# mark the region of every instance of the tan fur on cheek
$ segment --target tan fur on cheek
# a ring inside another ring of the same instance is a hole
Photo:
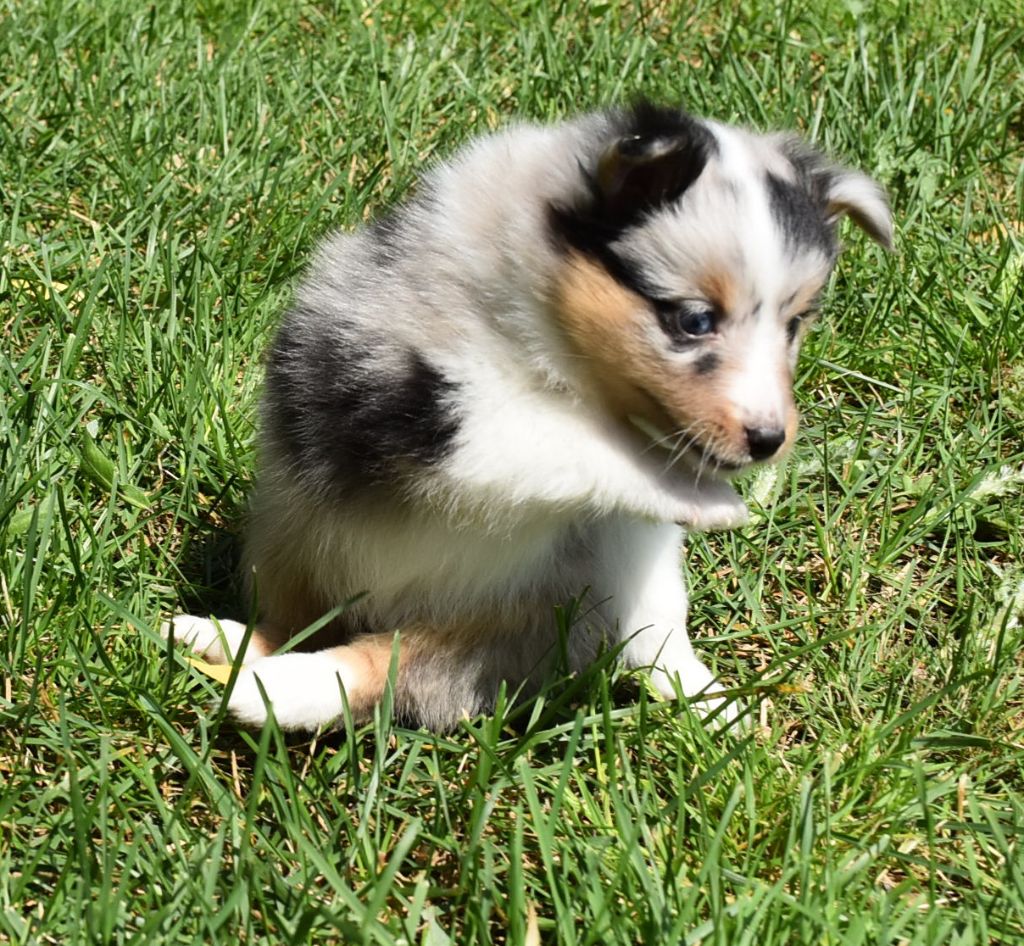
[[[589,363],[591,379],[606,402],[618,415],[639,414],[648,416],[657,410],[640,382],[664,371],[664,366],[644,341],[653,319],[648,302],[619,283],[600,265],[574,252],[568,258],[555,284],[552,295],[553,311],[575,349]]]
[[[750,462],[746,427],[758,422],[757,418],[743,416],[729,394],[730,382],[743,368],[737,360],[723,356],[713,372],[703,375],[695,372],[680,383],[671,377],[654,379],[651,386],[652,393],[667,409],[679,426],[689,430],[695,446],[707,447],[721,460],[738,464]],[[779,386],[786,392],[785,413],[779,420],[786,430],[786,439],[777,456],[781,456],[792,446],[799,423],[799,416],[792,398],[792,378],[787,364],[780,367]]]
[[[790,413],[786,425],[786,439],[783,450],[788,450],[792,447],[799,429],[800,421],[800,416],[798,411],[794,408]]]
[[[660,331],[648,302],[616,281],[601,265],[575,253],[569,256],[552,293],[553,311],[576,351],[585,358],[590,370],[590,379],[608,407],[619,416],[636,415],[646,418],[668,434],[676,434],[680,447],[691,441],[695,450],[707,449],[726,463],[742,464],[749,461],[746,427],[752,420],[741,416],[729,395],[728,379],[742,368],[725,353],[712,346],[699,350],[716,360],[713,368],[702,373],[698,366],[701,358],[681,362],[665,356],[651,340],[651,333]],[[724,312],[739,296],[739,287],[725,270],[707,270],[700,291]],[[788,405],[785,420],[788,446],[796,429],[796,410]],[[791,385],[788,366],[781,367],[786,376],[779,381],[787,392]]]
[[[741,431],[718,381],[719,371],[702,378],[693,366],[679,367],[666,360],[648,340],[652,331],[659,332],[649,303],[616,281],[602,266],[577,254],[571,254],[562,270],[553,294],[554,313],[576,350],[586,359],[591,371],[591,380],[606,403],[618,416],[637,415],[645,418],[667,433],[677,433],[720,445],[736,441]],[[728,449],[729,459],[738,451]]]
[[[653,380],[653,393],[666,406],[679,427],[688,429],[696,444],[711,446],[722,459],[739,463],[746,450],[744,431],[728,393],[727,381],[733,369],[729,358],[721,358],[717,368],[710,375],[701,375],[693,369],[683,378],[658,378]]]

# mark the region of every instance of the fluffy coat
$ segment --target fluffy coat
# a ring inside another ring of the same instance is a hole
[[[659,691],[713,702],[714,680],[691,646],[685,627],[687,599],[680,558],[685,530],[735,527],[746,510],[727,479],[754,463],[775,460],[791,445],[798,422],[790,386],[800,338],[837,257],[836,222],[846,214],[885,246],[892,236],[889,208],[879,187],[859,172],[836,166],[787,135],[763,135],[642,104],[546,127],[519,125],[478,141],[426,175],[414,199],[366,228],[327,239],[297,291],[268,356],[259,475],[245,557],[261,613],[228,705],[239,722],[261,726],[270,706],[282,728],[311,729],[338,721],[346,699],[356,718],[368,715],[383,693],[397,636],[396,712],[406,719],[442,730],[491,707],[502,681],[529,692],[548,673],[559,648],[553,607],[584,594],[585,607],[567,642],[571,669],[585,667],[604,643],[621,644],[625,663],[649,670]],[[240,624],[180,615],[167,632],[213,659],[231,660],[246,632]],[[295,633],[340,607],[306,652],[272,653]]]

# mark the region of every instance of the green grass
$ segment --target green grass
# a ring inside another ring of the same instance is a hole
[[[1024,538],[1024,318],[1022,314],[1024,37],[1017,3],[758,4],[467,2],[296,5],[282,0],[154,4],[5,0],[0,11],[0,942],[21,943],[525,943],[532,903],[543,943],[615,944],[1024,943]],[[853,232],[799,374],[805,429],[788,466],[745,485],[758,512],[742,532],[695,538],[688,564],[700,650],[729,682],[745,687],[754,727],[734,737],[715,734],[614,667],[561,683],[510,721],[504,709],[443,739],[393,726],[385,710],[372,727],[307,743],[235,732],[212,707],[217,691],[154,634],[161,616],[184,607],[225,614],[240,607],[232,570],[249,486],[261,352],[316,237],[400,200],[424,161],[513,116],[552,119],[642,91],[723,119],[796,128],[888,184],[898,221],[897,253],[888,257]]]

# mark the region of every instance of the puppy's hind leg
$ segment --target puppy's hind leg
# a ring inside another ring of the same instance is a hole
[[[344,645],[306,653],[293,652],[265,657],[244,666],[228,699],[229,712],[241,724],[260,728],[269,719],[268,702],[281,729],[309,731],[336,724],[343,718],[346,701],[355,721],[367,720],[384,696],[397,641],[397,668],[394,680],[394,707],[396,716],[438,731],[452,730],[461,719],[487,709],[496,691],[494,657],[483,643],[470,634],[418,624],[393,632],[360,635]]]
[[[160,630],[165,639],[173,639],[176,645],[186,647],[198,655],[213,663],[220,664],[232,663],[243,647],[242,662],[246,664],[270,654],[276,645],[275,638],[258,627],[254,628],[246,641],[247,626],[234,620],[219,620],[189,615],[178,615],[163,623]]]
[[[343,717],[345,700],[355,720],[367,718],[384,694],[392,652],[391,635],[362,636],[349,644],[312,652],[292,652],[263,657],[246,665],[240,673],[228,698],[228,708],[234,719],[242,725],[256,727],[264,726],[269,719],[268,702],[280,727],[285,730],[310,731],[334,724]]]

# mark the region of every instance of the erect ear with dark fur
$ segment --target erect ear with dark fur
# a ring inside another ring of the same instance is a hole
[[[607,148],[599,160],[595,182],[599,204],[598,214],[610,223],[624,225],[647,210],[675,200],[698,178],[707,161],[709,135],[704,128],[691,121],[690,126],[682,125],[664,133],[630,135],[618,139]]]
[[[606,265],[611,261],[605,252],[609,244],[651,210],[677,199],[699,177],[716,146],[713,134],[703,123],[679,109],[664,108],[641,101],[629,109],[613,116],[614,139],[607,145],[594,166],[584,168],[590,193],[568,206],[553,202],[548,209],[552,232],[561,240],[584,253],[605,258]]]
[[[885,193],[875,181],[858,171],[841,167],[829,167],[825,173],[825,186],[826,209],[831,223],[846,214],[874,240],[888,250],[893,248],[893,226],[891,212]]]

